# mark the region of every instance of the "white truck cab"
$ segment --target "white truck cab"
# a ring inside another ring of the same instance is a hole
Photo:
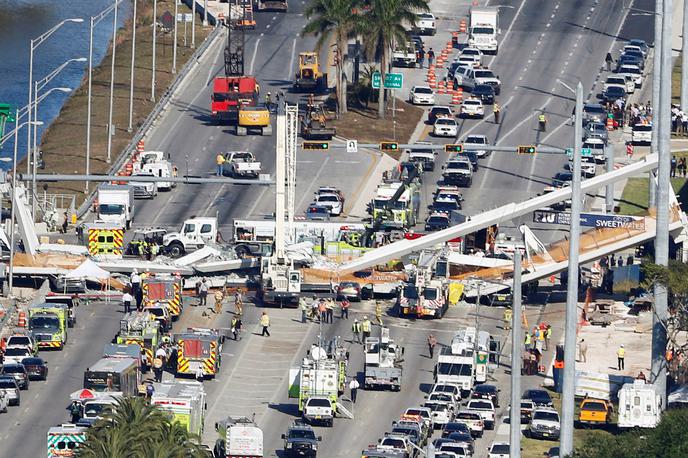
[[[179,232],[173,232],[165,234],[163,238],[163,244],[168,254],[172,257],[179,257],[186,253],[195,251],[203,247],[206,243],[216,241],[218,232],[217,227],[217,218],[213,217],[197,217],[186,220],[183,224]]]
[[[321,424],[332,427],[333,425],[335,414],[335,409],[332,404],[332,400],[327,396],[311,396],[305,401],[303,409],[303,419],[311,424]]]

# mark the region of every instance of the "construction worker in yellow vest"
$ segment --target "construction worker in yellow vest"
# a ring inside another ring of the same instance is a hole
[[[526,330],[524,342],[525,348],[526,350],[530,349],[531,345],[531,337],[530,333],[526,332],[528,331]]]
[[[616,353],[617,353],[617,369],[620,371],[625,369],[625,349],[623,344],[621,344]]]
[[[224,167],[225,159],[222,153],[218,153],[216,157],[217,171],[217,176],[223,176]]]
[[[224,296],[223,291],[219,289],[214,293],[215,303],[214,314],[220,314],[222,310],[222,303]]]
[[[375,313],[376,319],[379,325],[381,326],[383,325],[382,316],[382,307],[380,302],[376,301],[375,309]]]
[[[371,327],[371,323],[369,320],[367,316],[363,316],[363,320],[361,323],[361,329],[362,333],[363,343],[365,343],[365,339],[370,336]]]
[[[511,328],[511,324],[513,313],[512,315],[512,310],[508,308],[504,310],[503,317],[503,329],[506,330],[510,330]]]

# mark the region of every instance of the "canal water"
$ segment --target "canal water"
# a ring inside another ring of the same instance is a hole
[[[67,60],[81,57],[88,58],[89,32],[90,17],[98,14],[112,4],[114,0],[5,0],[0,3],[0,103],[9,103],[14,107],[23,108],[28,102],[28,90],[30,42],[67,18],[83,18],[83,23],[66,23],[34,50],[34,80],[43,78]],[[53,87],[68,87],[75,90],[86,75],[88,62],[72,62],[43,89],[43,93]],[[94,28],[94,46],[93,57],[94,67],[101,62],[107,51],[112,34],[112,12]],[[45,123],[39,128],[39,134],[55,119],[69,95],[56,90],[39,104],[38,119]],[[125,0],[118,6],[118,22],[120,26],[131,16],[131,1]],[[24,128],[19,134],[19,155],[24,156],[26,148],[27,133]],[[12,157],[13,141],[7,141],[0,149],[0,157]],[[9,133],[14,126],[8,123],[5,130]],[[4,160],[0,166],[6,168],[9,164]]]

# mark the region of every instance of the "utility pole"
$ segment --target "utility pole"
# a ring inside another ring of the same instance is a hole
[[[605,195],[605,210],[607,214],[613,213],[614,201],[614,184],[611,183],[606,186]],[[609,144],[606,148],[606,172],[613,172],[614,166],[615,153],[613,144]]]
[[[686,56],[686,52],[688,52],[688,1],[683,1],[682,43],[681,58],[682,62],[681,67],[681,87],[680,100],[681,110],[685,110],[688,106],[688,56]]]
[[[130,83],[129,113],[129,119],[127,131],[132,133],[133,127],[133,103],[134,89],[135,67],[136,41],[136,32],[137,10],[137,0],[133,0],[133,8],[132,31],[132,43],[131,60]]]
[[[659,103],[654,112],[659,121],[658,126],[657,143],[659,155],[658,175],[657,210],[655,247],[655,263],[662,266],[668,266],[669,248],[669,193],[673,192],[670,181],[670,162],[671,158],[670,143],[671,129],[670,118],[672,61],[671,52],[671,23],[667,15],[672,13],[672,0],[663,0],[663,17],[668,19],[662,21],[662,36],[660,78]],[[667,341],[666,327],[668,316],[668,293],[665,285],[657,283],[654,288],[655,306],[653,317],[651,380],[655,385],[661,397],[661,407],[666,408],[666,398],[667,370],[665,357]]]
[[[191,42],[191,49],[195,48],[195,28],[196,8],[196,0],[192,0],[192,21]]]
[[[153,0],[153,9],[152,40],[152,73],[151,90],[151,94],[150,101],[154,102],[155,100],[156,71],[156,49],[157,27],[157,0]]]
[[[107,157],[106,162],[111,164],[111,157],[113,129],[112,122],[114,98],[114,81],[115,69],[116,47],[117,21],[118,3],[119,2],[115,1],[114,15],[113,20],[112,51],[111,62],[111,75],[110,88],[109,111],[107,131],[108,138],[107,147]]]
[[[652,93],[653,119],[657,121],[659,117],[660,97],[661,60],[662,38],[663,10],[662,0],[655,0],[654,17],[654,33],[653,66]],[[656,207],[656,195],[657,189],[653,177],[654,173],[652,171],[648,173],[649,181],[649,198],[648,207]],[[658,145],[659,123],[653,122],[653,128],[651,134],[651,154],[658,154]]]
[[[522,331],[521,327],[522,301],[521,290],[522,292],[521,278],[522,268],[521,253],[519,249],[514,250],[514,269],[512,293],[512,319],[511,328],[512,352],[510,381],[511,385],[510,400],[510,411],[509,415],[510,423],[510,458],[520,458],[521,444],[521,428],[520,405],[521,381],[521,369],[522,361],[521,352],[523,345]]]
[[[203,21],[202,25],[205,27],[209,26],[208,25],[207,12],[208,5],[207,7],[207,0],[204,0],[203,11]]]
[[[174,21],[173,44],[173,52],[172,73],[176,75],[177,48],[177,33],[178,25],[177,27],[178,21],[178,1],[180,0],[175,0]],[[196,0],[191,0],[194,1]]]
[[[575,92],[576,96],[573,162],[572,193],[571,215],[569,235],[569,254],[567,296],[565,320],[564,371],[562,406],[560,452],[561,456],[569,456],[573,451],[573,435],[575,400],[575,363],[576,333],[578,314],[579,251],[580,225],[580,216],[582,199],[581,192],[582,119],[583,101],[583,85],[578,81]]]

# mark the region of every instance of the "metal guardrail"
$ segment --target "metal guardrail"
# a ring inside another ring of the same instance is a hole
[[[165,92],[149,115],[133,137],[128,145],[120,154],[108,171],[108,174],[113,175],[124,165],[129,157],[134,151],[138,142],[144,138],[155,120],[166,107],[177,89],[186,78],[199,59],[221,33],[222,27],[215,27],[202,44],[197,49],[180,71],[170,86]],[[97,191],[94,189],[87,197],[78,209],[76,214],[80,219],[91,207]]]

